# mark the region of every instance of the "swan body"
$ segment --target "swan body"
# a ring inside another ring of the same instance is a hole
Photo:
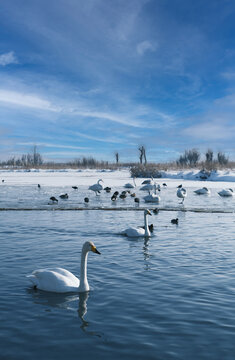
[[[97,196],[97,193],[100,193],[101,190],[103,190],[103,186],[99,183],[104,181],[101,179],[99,179],[96,184],[94,184],[90,186],[89,185],[89,190],[91,190],[95,192]]]
[[[152,203],[159,203],[160,201],[160,197],[161,196],[157,195],[156,190],[157,192],[157,187],[155,183],[154,185],[154,193],[152,194],[150,194],[144,197],[145,202]]]
[[[123,186],[126,188],[135,188],[136,187],[135,178],[133,178],[133,181],[134,185],[130,183],[127,183]]]
[[[147,184],[143,186],[140,188],[140,190],[145,191],[150,191],[154,189],[154,184]]]
[[[152,177],[151,179],[147,179],[142,182],[142,185],[149,184],[154,185],[154,181]]]
[[[184,198],[187,196],[187,192],[186,189],[183,188],[181,184],[180,186],[179,184],[177,192],[177,197],[181,198],[182,199],[182,203],[184,202]]]
[[[136,228],[132,227],[127,229],[122,232],[122,235],[126,235],[128,237],[149,237],[151,236],[149,228],[148,223],[147,215],[152,215],[150,211],[149,210],[145,210],[144,213],[144,229],[142,228]]]
[[[87,262],[88,252],[91,251],[95,253],[100,254],[100,253],[92,242],[85,242],[83,245],[81,254],[80,281],[77,277],[67,270],[62,268],[49,268],[36,270],[31,274],[27,276],[33,286],[38,289],[46,291],[59,293],[76,292],[80,292],[89,291],[89,285],[87,279]]]
[[[209,189],[206,187],[204,187],[200,189],[194,191],[197,195],[201,195],[205,194],[209,195],[211,193]]]
[[[229,188],[230,189],[224,189],[217,193],[221,196],[224,197],[226,197],[233,196],[234,194],[233,189]]]

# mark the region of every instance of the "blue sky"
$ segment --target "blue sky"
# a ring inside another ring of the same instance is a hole
[[[86,156],[112,161],[115,152],[119,152],[120,161],[136,161],[138,157],[138,146],[145,145],[148,160],[160,162],[176,160],[185,149],[196,148],[203,153],[209,148],[227,153],[232,161],[235,157],[235,3],[231,0],[113,0],[20,0],[0,2],[0,160],[30,152],[35,143],[45,160],[64,161]]]

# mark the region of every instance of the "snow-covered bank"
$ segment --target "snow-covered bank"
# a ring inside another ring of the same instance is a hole
[[[107,185],[114,186],[119,186],[124,185],[125,182],[130,182],[130,174],[129,169],[113,170],[91,170],[87,169],[83,170],[65,169],[58,170],[48,169],[47,170],[41,169],[21,170],[0,170],[0,182],[4,179],[4,183],[14,185],[33,185],[38,183],[49,186],[58,186],[89,185],[95,183],[98,179],[102,178]],[[205,181],[207,182],[218,182],[235,183],[235,170],[224,170],[214,171],[205,179],[200,171],[193,169],[195,170],[173,171],[161,171],[162,178],[156,179],[157,182],[162,182],[165,180],[185,180],[199,182]],[[138,177],[137,182],[140,185],[143,179]]]

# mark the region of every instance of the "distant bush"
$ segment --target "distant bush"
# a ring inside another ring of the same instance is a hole
[[[162,176],[161,172],[159,170],[158,165],[154,164],[145,164],[147,165],[142,164],[139,164],[135,165],[130,168],[130,172],[132,177],[141,177],[145,178],[145,177],[149,178],[153,177],[154,178],[161,178]]]

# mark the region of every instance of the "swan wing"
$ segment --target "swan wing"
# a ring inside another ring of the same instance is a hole
[[[65,269],[59,268],[55,268],[51,269],[42,269],[36,270],[30,275],[28,277],[31,282],[36,287],[41,290],[61,293],[66,292],[77,291],[79,286],[79,279],[70,272]]]

